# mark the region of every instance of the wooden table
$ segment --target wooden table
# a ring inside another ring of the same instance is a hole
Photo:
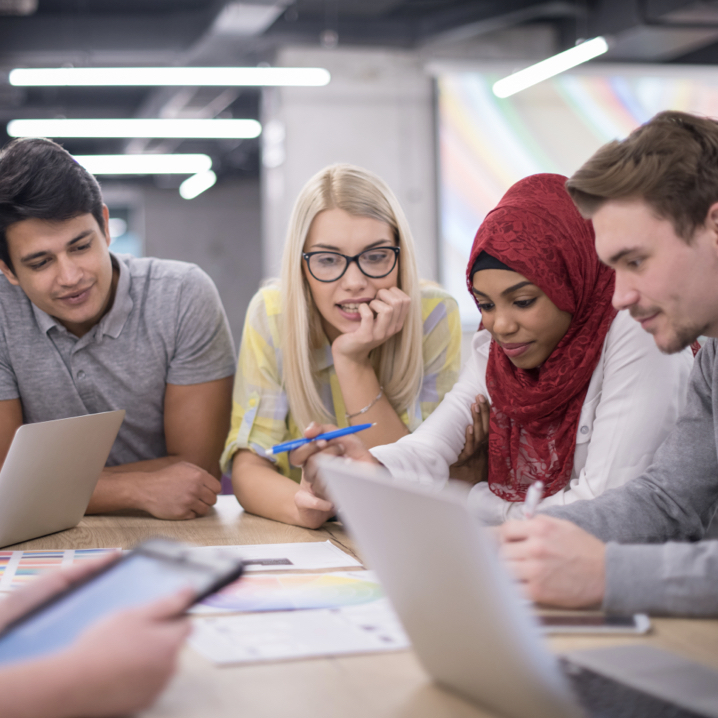
[[[141,714],[147,718],[327,718],[477,718],[491,715],[432,684],[412,651],[364,656],[317,659],[291,662],[233,667],[216,667],[188,648],[183,651],[179,672],[153,709]],[[16,545],[12,549],[59,549],[105,547],[129,547],[146,538],[163,536],[204,545],[228,545],[330,540],[358,558],[351,541],[340,524],[328,524],[321,530],[313,531],[266,520],[244,513],[232,496],[221,497],[215,510],[208,516],[186,522],[167,522],[139,516],[86,517],[75,529]],[[644,643],[668,649],[718,669],[718,620],[654,619],[652,634],[637,637],[589,636],[554,637],[547,640],[554,651],[566,651],[627,643]]]

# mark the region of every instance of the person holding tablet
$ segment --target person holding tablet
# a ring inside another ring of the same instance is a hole
[[[400,205],[388,186],[371,172],[349,165],[333,165],[317,173],[303,188],[293,209],[282,263],[281,280],[259,290],[249,307],[243,332],[235,382],[232,423],[222,460],[223,469],[231,469],[234,492],[246,511],[277,520],[316,529],[334,513],[323,509],[321,501],[306,492],[298,493],[301,471],[290,466],[287,454],[271,455],[267,451],[276,444],[300,437],[312,422],[346,425],[374,423],[362,436],[369,447],[391,443],[417,428],[437,406],[458,377],[461,331],[457,302],[437,286],[419,281],[411,233]]]
[[[41,658],[0,666],[0,689],[3,718],[75,718],[123,715],[149,708],[174,672],[179,652],[190,631],[189,619],[184,613],[193,600],[193,591],[189,589],[141,607],[117,613],[91,627],[68,649]],[[108,558],[53,572],[14,592],[0,603],[0,630],[45,601],[80,582],[113,559]]]
[[[471,506],[484,522],[492,525],[523,516],[523,502],[530,485],[540,479],[546,487],[541,507],[565,505],[595,497],[638,476],[651,462],[654,452],[674,424],[684,401],[693,356],[689,349],[673,356],[663,356],[627,314],[611,308],[615,274],[595,256],[592,224],[581,217],[564,188],[565,176],[544,174],[527,177],[512,186],[478,230],[468,266],[466,282],[482,313],[482,326],[473,341],[472,352],[459,380],[436,411],[417,431],[394,444],[365,450],[357,436],[333,440],[327,450],[361,460],[382,462],[391,472],[428,475],[439,481],[446,480],[458,458],[466,459],[476,482],[469,495]],[[323,498],[313,465],[306,466],[302,489]],[[292,453],[292,462],[301,464],[320,447],[306,446]]]

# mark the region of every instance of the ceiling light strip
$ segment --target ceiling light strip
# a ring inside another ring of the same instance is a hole
[[[48,119],[17,119],[9,122],[7,126],[8,135],[12,137],[38,137],[61,138],[77,137],[88,138],[191,138],[214,139],[220,138],[249,139],[257,137],[261,132],[261,125],[258,121],[249,119]]]
[[[493,86],[493,93],[500,98],[505,98],[547,79],[588,61],[606,52],[610,46],[604,37],[596,37],[511,75],[496,82]]]
[[[97,175],[131,175],[154,174],[191,174],[204,173],[210,170],[212,165],[212,159],[206,154],[122,154],[120,155],[74,155],[74,159],[91,173]]]
[[[134,67],[130,68],[14,68],[9,74],[9,84],[16,86],[323,86],[328,84],[331,78],[330,73],[325,68],[243,67]]]
[[[183,181],[179,188],[179,193],[182,198],[188,200],[193,199],[214,185],[217,179],[216,174],[210,170],[196,174]]]

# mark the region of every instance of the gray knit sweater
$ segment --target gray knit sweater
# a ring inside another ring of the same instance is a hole
[[[718,541],[701,541],[718,506],[718,340],[710,339],[697,355],[689,384],[687,405],[675,428],[656,453],[652,465],[640,476],[620,488],[609,491],[594,500],[577,502],[568,506],[546,510],[547,514],[572,521],[604,541],[608,541],[606,560],[606,589],[603,608],[614,613],[643,611],[656,614],[718,615]]]

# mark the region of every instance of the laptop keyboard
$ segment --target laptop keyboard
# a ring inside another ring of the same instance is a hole
[[[573,688],[582,707],[591,718],[705,718],[699,714],[633,688],[572,663],[565,659],[560,659],[561,666]]]

